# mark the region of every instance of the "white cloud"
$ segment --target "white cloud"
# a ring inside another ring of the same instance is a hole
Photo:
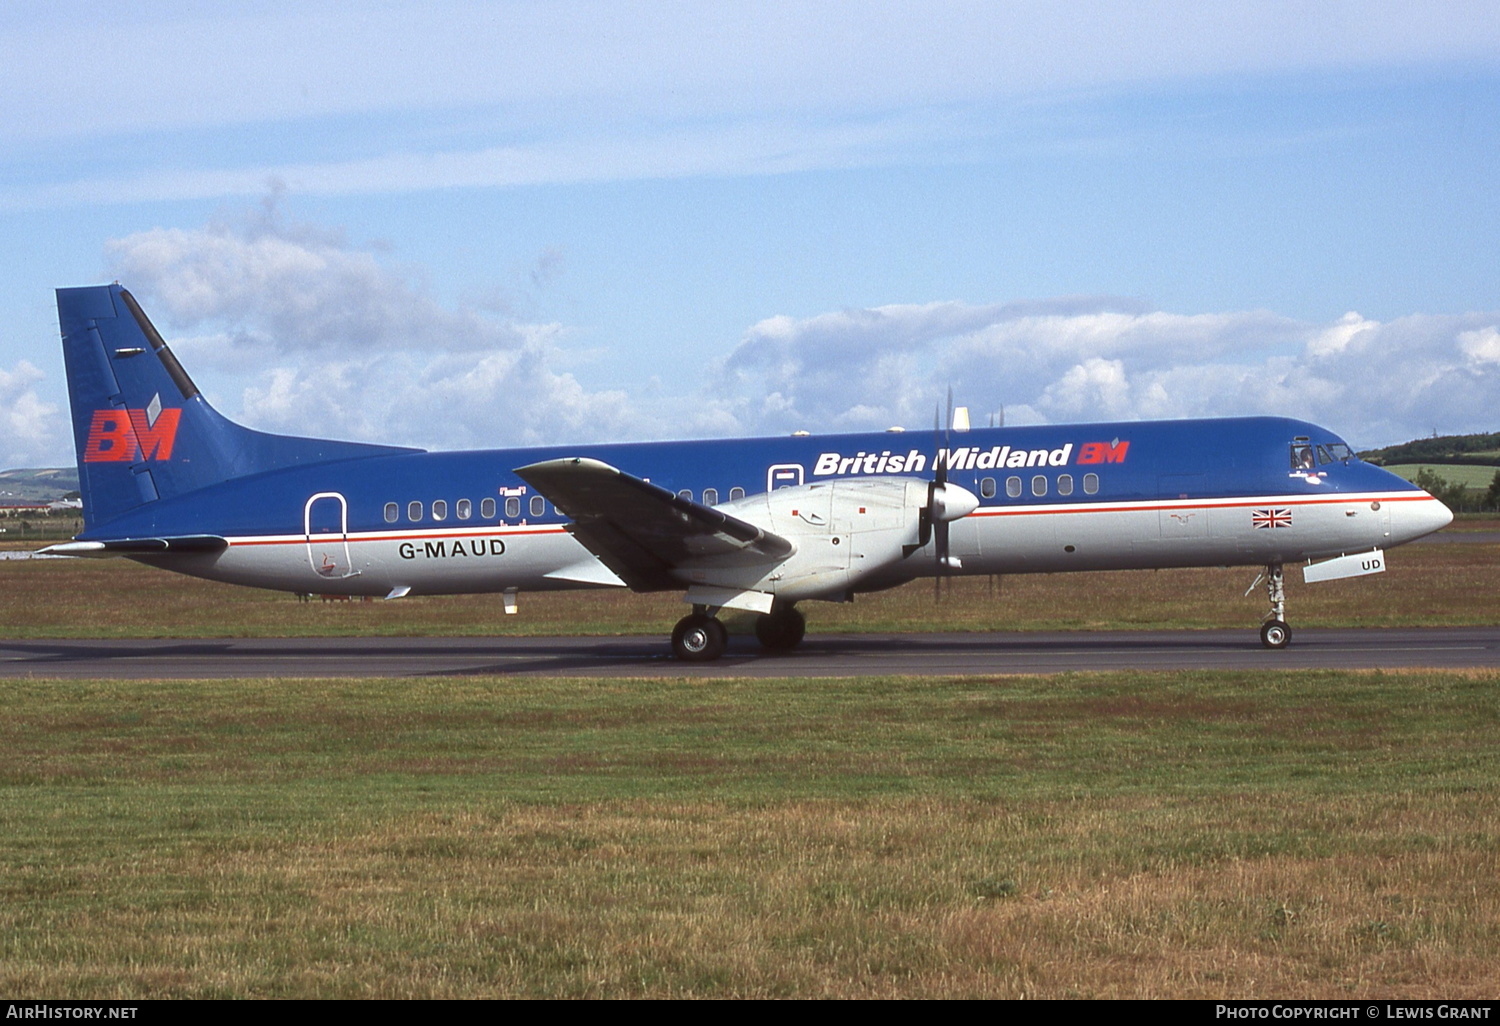
[[[438,302],[404,273],[331,233],[281,223],[272,215],[244,228],[156,229],[112,241],[106,250],[115,274],[131,287],[151,315],[176,338],[180,332],[196,332],[176,346],[199,382],[233,416],[261,429],[453,448],[527,444],[568,439],[637,436],[643,427],[621,391],[587,392],[564,367],[569,360],[568,334],[560,325],[523,323],[467,307],[452,309]],[[239,408],[226,404],[216,387],[221,377],[239,386]]]
[[[43,372],[26,360],[21,360],[10,369],[0,368],[0,467],[9,468],[40,465],[70,432],[58,406],[40,399],[35,386],[45,378]]]
[[[1460,349],[1473,364],[1500,364],[1500,329],[1492,325],[1481,329],[1461,333],[1458,337]]]
[[[0,91],[11,100],[0,120],[0,136],[121,132],[476,107],[503,109],[511,126],[602,117],[690,118],[725,113],[756,117],[769,113],[906,108],[1194,76],[1314,70],[1493,57],[1500,40],[1500,14],[1484,0],[1447,0],[1441,11],[1397,1],[1312,6],[1275,0],[1208,6],[1189,0],[1123,4],[1108,0],[1079,0],[1068,5],[953,0],[917,6],[872,0],[796,5],[760,0],[737,3],[443,2],[350,4],[333,0],[285,5],[242,5],[233,13],[193,6],[72,3],[57,1],[12,16],[0,32]],[[57,88],[59,68],[67,68],[67,89]]]
[[[1500,10],[1480,0],[1449,0],[1440,14],[1399,2],[1311,6],[1271,0],[1211,7],[1189,0],[1126,4],[1087,0],[1065,5],[960,0],[924,5],[852,0],[840,4],[715,3],[347,3],[324,1],[205,12],[176,5],[40,4],[0,25],[0,151],[15,154],[0,210],[255,195],[276,174],[304,195],[354,195],[440,189],[784,172],[957,158],[998,137],[1027,136],[1037,110],[1084,95],[1199,80],[1386,68],[1492,66],[1500,52]],[[1050,146],[1100,146],[1095,132],[1051,134]]]
[[[879,429],[894,423],[923,428],[951,384],[957,402],[971,406],[976,424],[1004,406],[1006,423],[1279,414],[1309,419],[1345,433],[1357,444],[1384,444],[1430,433],[1492,430],[1500,399],[1500,333],[1492,314],[1414,315],[1379,324],[1352,312],[1329,324],[1308,324],[1262,311],[1191,315],[1132,310],[1117,301],[1072,300],[1066,310],[947,303],[838,312],[800,320],[773,318],[754,326],[727,360],[716,393],[747,430],[773,433],[796,429]]]
[[[0,211],[44,209],[74,205],[196,200],[217,197],[248,197],[264,193],[267,179],[285,182],[301,196],[364,195],[464,188],[499,188],[540,184],[572,184],[644,179],[668,179],[708,175],[767,175],[819,169],[860,167],[889,162],[896,155],[930,153],[935,146],[953,139],[959,126],[926,111],[830,124],[774,119],[593,130],[580,136],[561,135],[504,146],[426,150],[397,150],[359,158],[244,165],[228,168],[205,166],[151,166],[136,172],[119,169],[110,173],[28,186],[15,184],[0,191]]]
[[[1352,344],[1358,351],[1361,342],[1368,341],[1379,327],[1379,323],[1364,318],[1356,312],[1351,311],[1342,316],[1339,321],[1315,333],[1308,341],[1307,350],[1311,357],[1325,357],[1348,352]]]
[[[1060,379],[1047,387],[1038,401],[1039,407],[1054,414],[1054,419],[1127,419],[1133,414],[1132,385],[1126,374],[1123,361],[1090,357],[1082,363],[1069,368]]]
[[[1429,434],[1493,429],[1500,404],[1500,318],[1494,313],[1404,316],[1376,323],[1353,311],[1328,323],[1306,323],[1265,311],[1176,314],[1107,296],[982,305],[948,301],[832,311],[806,318],[767,316],[719,354],[701,354],[714,369],[707,384],[690,394],[669,393],[657,378],[598,391],[585,388],[568,368],[580,357],[569,327],[440,303],[421,284],[421,274],[345,241],[339,232],[279,222],[274,210],[247,226],[141,232],[108,244],[112,269],[136,292],[205,390],[226,414],[267,430],[453,449],[637,438],[928,428],[949,387],[979,425],[1003,409],[1006,424],[1280,413],[1320,422],[1360,444],[1384,444]],[[62,410],[46,400],[44,374],[28,361],[0,371],[0,459],[9,466],[54,461],[70,435]],[[516,272],[537,288],[564,269],[556,254],[542,254],[540,277]]]

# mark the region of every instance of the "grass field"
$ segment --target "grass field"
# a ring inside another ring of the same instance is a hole
[[[0,733],[0,990],[9,995],[85,997],[1164,997],[1495,998],[1500,957],[1500,673],[1121,674],[948,679],[758,680],[465,679],[164,682],[9,681]],[[492,597],[328,604],[196,581],[118,561],[0,561],[0,635],[11,637],[571,633],[665,633],[684,608],[675,598],[596,592],[521,596],[522,615],[506,618]],[[940,607],[924,583],[843,605],[808,604],[812,631],[1254,626],[1265,602],[1248,569],[1013,577],[954,582]],[[1307,587],[1289,573],[1294,626],[1497,623],[1500,545],[1468,544],[1399,548],[1383,576]]]
[[[1460,484],[1467,488],[1482,492],[1488,489],[1496,476],[1497,468],[1493,466],[1477,466],[1461,464],[1399,464],[1384,468],[1410,481],[1415,481],[1419,473],[1424,469],[1432,472],[1449,483]]]
[[[0,636],[19,638],[70,637],[153,637],[573,634],[653,634],[665,637],[686,609],[677,594],[637,595],[615,591],[521,594],[519,615],[505,616],[499,596],[432,597],[370,602],[298,602],[289,594],[204,582],[118,560],[0,561]],[[1257,573],[1251,568],[1007,576],[949,580],[944,603],[936,605],[930,580],[859,598],[853,604],[805,603],[811,632],[864,631],[1255,627],[1266,607],[1263,588],[1244,596]],[[1500,621],[1500,544],[1412,545],[1389,553],[1387,574],[1305,587],[1296,568],[1287,568],[1290,622],[1295,626],[1395,626],[1429,624],[1488,624]],[[751,633],[749,616],[725,615],[732,632]],[[1500,526],[1492,519],[1463,522],[1464,528],[1498,530]]]
[[[9,684],[0,735],[1,990],[10,995],[117,997],[827,996],[832,997],[1494,997],[1500,954],[1500,705],[1495,674],[1279,673],[784,681],[387,680]]]

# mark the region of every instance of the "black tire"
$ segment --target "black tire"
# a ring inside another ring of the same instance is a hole
[[[690,662],[706,662],[715,660],[722,656],[727,647],[728,637],[727,630],[719,620],[706,614],[694,613],[682,619],[675,627],[672,637],[673,654],[679,659]]]
[[[1291,639],[1291,629],[1285,622],[1278,620],[1270,620],[1261,627],[1261,642],[1267,648],[1275,650],[1286,648]]]
[[[756,637],[768,652],[784,652],[794,648],[804,639],[806,628],[805,616],[793,608],[784,608],[759,616],[755,624]]]

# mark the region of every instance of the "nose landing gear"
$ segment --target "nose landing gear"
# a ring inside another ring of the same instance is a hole
[[[1271,608],[1265,619],[1260,632],[1261,641],[1264,646],[1273,650],[1286,648],[1291,639],[1291,629],[1285,621],[1285,598],[1283,569],[1280,564],[1268,565],[1263,575],[1266,582],[1266,589]]]

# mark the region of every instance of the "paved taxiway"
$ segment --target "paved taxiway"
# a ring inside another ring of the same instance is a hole
[[[137,640],[0,640],[0,678],[117,678],[346,677],[505,674],[542,674],[593,677],[644,676],[745,676],[956,675],[1115,670],[1244,670],[1398,668],[1500,668],[1500,627],[1389,629],[1309,629],[1297,631],[1288,650],[1266,651],[1251,630],[811,635],[794,654],[764,656],[752,638],[733,638],[728,655],[713,664],[685,664],[670,658],[667,644],[659,638],[372,638]]]

